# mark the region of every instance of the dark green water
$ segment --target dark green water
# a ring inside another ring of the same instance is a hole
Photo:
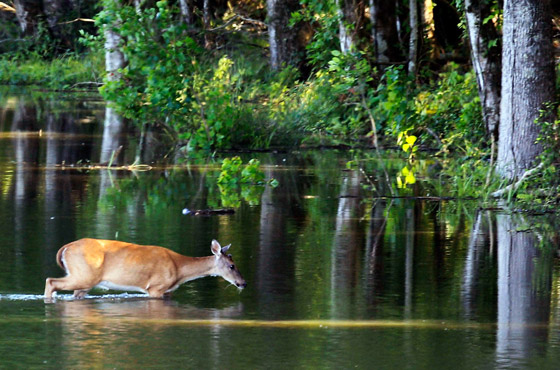
[[[560,361],[560,275],[557,252],[556,219],[477,210],[476,203],[403,198],[377,199],[361,186],[368,183],[361,171],[345,171],[350,152],[318,151],[245,155],[245,160],[258,155],[267,176],[278,179],[280,187],[250,187],[222,193],[216,184],[220,160],[191,162],[170,167],[156,165],[161,152],[150,133],[138,144],[124,122],[92,97],[46,94],[20,95],[2,92],[0,96],[0,368],[214,368],[218,369],[351,368],[426,369],[557,368]],[[45,278],[64,275],[55,262],[55,253],[62,245],[82,237],[108,238],[164,246],[190,256],[209,255],[211,239],[230,244],[236,263],[250,285],[242,292],[216,278],[197,279],[180,287],[170,300],[153,300],[137,294],[94,291],[84,300],[73,300],[67,291],[52,304],[42,301]],[[390,182],[402,165],[392,159],[383,164],[366,164],[366,173],[384,195],[390,195],[380,168],[388,169]],[[136,159],[155,166],[149,171],[109,170],[87,167],[110,161],[112,151],[124,147],[113,159],[116,165],[130,165]],[[183,209],[215,208],[235,204],[236,214],[207,217],[183,215]],[[399,195],[425,195],[421,182]]]

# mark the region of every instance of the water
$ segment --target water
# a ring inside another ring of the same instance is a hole
[[[242,155],[245,160],[258,156],[267,176],[278,179],[280,187],[253,187],[221,192],[216,184],[220,161],[202,160],[171,166],[159,159],[166,151],[157,145],[157,135],[134,129],[94,96],[28,92],[0,92],[0,368],[281,368],[456,368],[556,368],[560,358],[560,323],[557,218],[477,210],[477,203],[420,198],[428,188],[421,183],[399,194],[405,198],[375,198],[362,186],[372,180],[381,193],[389,195],[383,169],[392,182],[402,163],[394,159],[365,165],[369,180],[359,171],[344,169],[352,154],[344,151],[309,151]],[[190,256],[209,255],[212,238],[229,245],[239,268],[250,285],[242,292],[217,277],[195,280],[180,287],[169,300],[153,300],[141,294],[93,290],[84,300],[74,300],[69,292],[60,293],[54,303],[43,302],[44,278],[63,276],[54,259],[60,246],[82,237],[108,238],[164,246]],[[183,209],[206,209],[235,205],[234,215],[195,216],[183,215]],[[137,160],[153,169],[130,167]],[[106,170],[109,161],[121,169]]]

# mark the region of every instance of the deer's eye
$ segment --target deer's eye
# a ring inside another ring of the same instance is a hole
[[[231,270],[234,270],[235,269],[235,265],[233,264],[231,264],[230,267]]]

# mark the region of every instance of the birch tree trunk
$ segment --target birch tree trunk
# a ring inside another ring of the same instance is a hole
[[[372,33],[375,59],[379,63],[387,63],[399,61],[402,57],[398,35],[396,10],[397,2],[390,0],[369,0],[370,10],[370,17],[372,25]]]
[[[113,29],[118,29],[120,23],[116,14],[112,14],[112,20],[111,24],[105,25],[103,32],[104,32],[105,42],[104,46],[105,50],[105,63],[107,78],[110,81],[120,80],[122,76],[119,70],[126,66],[126,60],[124,55],[120,48],[120,44],[122,43],[122,37]]]
[[[497,164],[497,170],[503,177],[514,179],[533,166],[536,158],[543,149],[536,141],[540,129],[534,122],[545,103],[553,101],[555,96],[555,75],[552,42],[552,26],[550,8],[550,0],[505,0],[504,7],[502,76],[499,137]]]
[[[476,75],[479,95],[482,107],[482,111],[487,133],[495,143],[498,138],[500,96],[501,82],[501,46],[496,42],[500,37],[493,21],[484,22],[491,14],[491,0],[465,0],[465,9],[467,28],[468,29],[472,63]]]
[[[280,69],[283,65],[291,64],[294,62],[298,48],[297,37],[297,30],[289,26],[291,14],[298,9],[300,5],[298,0],[267,0],[268,23],[268,27],[270,51],[270,65],[272,69],[276,70]]]
[[[340,49],[342,53],[347,53],[356,46],[357,33],[357,29],[359,22],[359,10],[360,8],[357,0],[336,0],[337,11],[339,18],[339,29]]]
[[[417,0],[409,0],[409,12],[410,30],[409,44],[408,67],[408,71],[411,76],[416,76],[417,72],[418,43],[418,7]]]

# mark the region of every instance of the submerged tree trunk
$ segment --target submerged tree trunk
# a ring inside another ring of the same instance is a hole
[[[536,158],[541,152],[543,147],[535,142],[540,130],[535,121],[546,103],[554,101],[555,93],[555,78],[552,39],[552,26],[549,0],[506,0],[504,4],[502,89],[501,94],[499,139],[497,169],[503,177],[514,179],[533,166]]]
[[[297,30],[289,25],[291,14],[297,10],[300,6],[298,0],[267,0],[268,24],[270,51],[270,64],[272,69],[278,70],[284,65],[293,64],[295,60],[298,49],[297,34]]]
[[[495,25],[492,21],[486,21],[492,13],[491,5],[493,1],[487,0],[465,0],[465,8],[466,20],[469,37],[472,63],[476,74],[478,87],[479,96],[481,101],[482,111],[487,133],[495,143],[498,138],[500,96],[501,80],[501,47],[497,41],[500,37]]]
[[[370,10],[370,17],[372,25],[372,33],[375,59],[379,63],[387,63],[400,61],[402,57],[398,36],[397,23],[397,2],[390,0],[369,0]]]

